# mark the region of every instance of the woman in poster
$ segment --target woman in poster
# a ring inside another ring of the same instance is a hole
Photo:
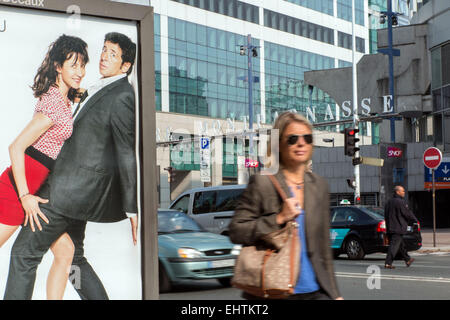
[[[49,224],[48,220],[39,208],[39,203],[44,203],[49,201],[34,195],[45,180],[66,139],[71,136],[73,127],[72,112],[72,104],[75,100],[82,80],[85,75],[85,66],[89,60],[86,43],[79,38],[70,36],[62,35],[52,44],[34,79],[32,88],[34,95],[38,99],[33,118],[12,143],[9,148],[11,164],[0,176],[0,248],[20,226],[29,224],[32,230],[36,233],[35,226],[41,231],[40,219]],[[74,246],[70,237],[65,233],[50,246],[55,257],[47,279],[47,299],[62,299],[68,278],[74,251]]]

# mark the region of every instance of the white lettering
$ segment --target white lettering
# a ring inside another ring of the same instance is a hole
[[[195,125],[194,132],[195,130],[195,135],[200,136],[209,136],[208,129],[208,123],[206,122],[199,121],[195,121]]]
[[[389,113],[393,112],[392,100],[392,96],[390,95],[386,95],[388,96],[383,96],[383,113]]]
[[[220,135],[221,133],[221,122],[219,120],[215,120],[212,125],[213,134],[216,135]]]
[[[326,112],[324,120],[327,121],[334,120],[334,118],[331,108],[330,104],[328,104],[326,110]]]
[[[306,111],[307,118],[309,121],[316,122],[316,116],[315,114],[316,110],[316,106],[312,106],[312,110],[310,107],[307,107],[307,113]],[[311,117],[311,121],[310,119]]]
[[[371,111],[370,105],[371,101],[371,99],[369,98],[363,98],[361,102],[362,111],[361,111],[363,115],[369,116]]]
[[[369,276],[366,283],[369,290],[377,289],[381,289],[381,271],[378,265],[370,265],[367,269],[367,274],[373,274]]]
[[[188,307],[182,307],[181,314],[186,315],[208,315],[210,318],[213,317],[215,311],[215,307],[201,307],[191,306],[191,304],[188,304]]]
[[[189,131],[184,129],[177,129],[178,132],[174,132],[172,135],[173,140],[178,141],[189,141],[186,143],[179,143],[173,146],[171,153],[171,160],[174,164],[178,165],[183,164],[192,164],[192,153],[190,152],[191,148],[191,143],[190,141],[191,135]]]
[[[233,119],[227,118],[227,126],[225,134],[226,133],[234,132],[235,130],[235,120]]]
[[[71,5],[66,9],[67,14],[71,14],[66,23],[67,24],[67,28],[73,30],[79,30],[81,25],[81,10],[79,6],[75,5]]]
[[[344,101],[342,104],[342,108],[344,111],[343,117],[350,117],[352,113],[352,111],[350,107],[351,105],[351,101]]]
[[[166,130],[166,141],[172,141],[172,130],[173,132],[172,127],[167,127]]]

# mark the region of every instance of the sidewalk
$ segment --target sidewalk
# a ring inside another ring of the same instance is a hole
[[[433,247],[433,229],[427,228],[421,230],[422,240],[422,246],[417,252],[425,253],[430,252],[450,252],[450,229],[436,229],[436,245],[437,246]]]

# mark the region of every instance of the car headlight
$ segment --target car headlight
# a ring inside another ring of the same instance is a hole
[[[231,252],[232,255],[239,255],[242,248],[242,245],[234,245],[234,246]]]
[[[203,253],[195,249],[189,248],[180,248],[179,247],[178,252],[179,257],[184,258],[199,258],[203,256]]]

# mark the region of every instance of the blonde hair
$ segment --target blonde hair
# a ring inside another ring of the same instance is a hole
[[[279,138],[279,142],[280,142],[285,130],[291,123],[295,122],[303,124],[308,127],[313,134],[313,126],[307,118],[300,114],[289,111],[284,112],[277,117],[274,123],[272,130],[278,130]],[[312,161],[310,158],[307,164],[307,171],[311,171],[312,165]],[[268,155],[271,156],[271,142],[269,138],[268,147]],[[279,160],[280,164],[283,165],[281,155],[280,153]]]

